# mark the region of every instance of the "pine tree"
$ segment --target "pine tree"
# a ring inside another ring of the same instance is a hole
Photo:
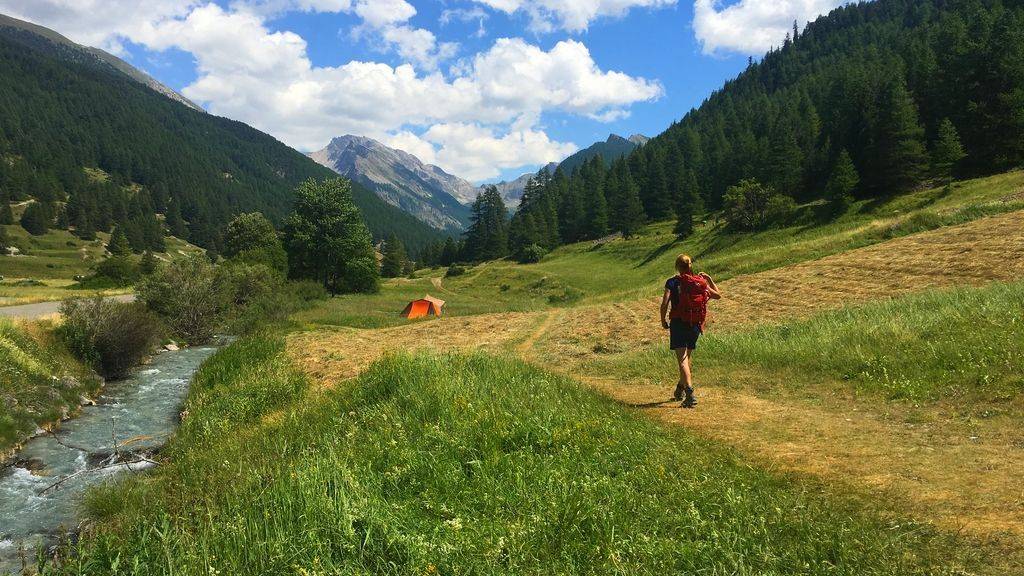
[[[558,213],[558,218],[561,243],[572,243],[578,241],[582,238],[582,225],[584,220],[583,187],[582,179],[575,171],[566,184],[566,189],[562,192]]]
[[[455,239],[450,236],[448,236],[445,241],[442,251],[441,251],[438,263],[443,266],[450,266],[458,260],[459,256],[459,247]]]
[[[909,190],[923,180],[928,164],[928,157],[923,143],[924,131],[919,122],[917,109],[903,79],[898,78],[890,82],[879,103],[880,112],[873,149],[873,164],[869,169],[875,176],[874,186],[877,192],[885,194],[892,194]]]
[[[618,204],[612,209],[616,212],[618,223],[617,230],[626,238],[632,237],[635,232],[644,224],[644,211],[639,195],[639,186],[628,176],[621,181],[621,192],[618,196]]]
[[[687,170],[684,177],[679,201],[676,207],[676,214],[677,220],[674,231],[681,239],[693,234],[695,217],[703,210],[703,202],[698,187],[695,176],[692,171]]]
[[[158,261],[153,253],[147,250],[143,254],[139,266],[140,272],[145,275],[149,275],[156,271],[158,265]]]
[[[404,246],[394,233],[390,233],[385,241],[383,251],[383,257],[381,265],[381,276],[387,278],[395,278],[403,275],[404,268],[407,261],[406,252]]]
[[[582,238],[594,239],[606,236],[608,229],[608,207],[604,192],[605,169],[602,157],[598,155],[586,164],[584,170],[584,218],[581,233]]]
[[[840,152],[834,165],[825,190],[830,212],[834,215],[842,214],[848,209],[853,200],[853,193],[860,181],[857,171],[847,150],[843,148]]]
[[[120,225],[113,230],[107,249],[112,256],[126,256],[131,254],[132,250],[127,236]]]
[[[653,220],[663,219],[669,216],[672,206],[664,164],[661,158],[654,156],[648,163],[646,186],[641,188],[641,198],[646,215]]]
[[[932,155],[932,171],[934,176],[945,182],[951,181],[957,166],[967,155],[963,147],[956,129],[952,122],[947,118],[940,124]]]
[[[505,257],[508,253],[508,226],[505,206],[500,194],[495,186],[488,186],[477,198],[471,209],[471,223],[465,234],[467,257],[474,261],[482,261],[493,260]]]
[[[6,229],[2,226],[0,226],[0,257],[6,256],[8,252],[9,240]]]
[[[40,202],[34,202],[29,204],[20,219],[21,226],[29,233],[36,236],[45,234],[52,225],[53,213],[53,209],[51,205]]]
[[[11,199],[4,190],[0,190],[0,225],[9,225],[14,224],[14,218],[10,203]]]
[[[188,240],[188,230],[182,217],[179,200],[171,199],[168,203],[167,211],[165,217],[165,223],[171,235],[180,239]]]

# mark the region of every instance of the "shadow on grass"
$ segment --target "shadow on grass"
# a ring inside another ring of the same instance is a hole
[[[674,239],[656,248],[646,255],[642,261],[634,266],[634,269],[638,269],[643,267],[652,262],[670,250],[674,246],[680,244],[682,241],[678,238],[674,238]]]

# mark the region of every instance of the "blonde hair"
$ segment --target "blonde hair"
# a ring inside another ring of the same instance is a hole
[[[681,274],[686,273],[692,273],[692,259],[689,255],[685,254],[680,254],[675,261],[675,267],[677,271]]]

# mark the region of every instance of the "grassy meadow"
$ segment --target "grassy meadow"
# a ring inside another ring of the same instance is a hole
[[[603,243],[585,242],[558,248],[537,264],[521,265],[506,261],[490,262],[469,268],[463,276],[444,277],[444,269],[418,271],[415,277],[386,282],[380,294],[337,297],[298,318],[307,324],[376,328],[399,325],[406,322],[398,316],[407,301],[428,294],[447,300],[447,314],[460,315],[513,311],[532,311],[591,303],[629,301],[660,294],[662,281],[672,274],[674,256],[683,251],[694,256],[698,268],[712,274],[718,281],[821,258],[920,232],[971,221],[987,216],[1024,209],[1024,170],[954,184],[949,188],[931,188],[881,201],[856,202],[847,213],[832,221],[821,221],[815,216],[822,206],[815,204],[801,207],[790,226],[754,233],[732,233],[712,219],[699,226],[693,236],[681,241],[672,233],[672,222],[654,223],[644,228],[636,237]]]
[[[103,521],[60,572],[71,574],[576,574],[959,574],[983,560],[975,551],[923,525],[895,518],[828,492],[811,480],[777,475],[749,465],[726,449],[679,430],[664,430],[574,382],[513,360],[481,354],[384,358],[355,380],[309,400],[304,377],[288,362],[281,337],[263,335],[242,340],[215,355],[198,373],[187,404],[188,416],[167,452],[171,462],[151,475],[133,477],[93,493],[87,505],[93,517]]]
[[[1024,391],[1024,281],[972,289],[965,288],[934,290],[883,301],[820,313],[810,318],[740,330],[711,331],[702,339],[697,362],[700,369],[708,370],[716,385],[730,385],[728,374],[741,370],[758,372],[765,381],[779,382],[773,389],[793,389],[829,382],[866,394],[893,400],[925,401],[942,399],[974,402],[1008,400]],[[640,349],[596,356],[579,368],[587,373],[613,374],[625,380],[673,379],[674,367],[666,362],[663,343]]]

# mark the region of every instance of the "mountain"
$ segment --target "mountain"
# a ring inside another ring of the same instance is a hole
[[[447,173],[437,166],[425,164],[412,154],[389,147],[373,139],[361,136],[345,135],[333,139],[326,148],[309,155],[316,162],[363,185],[388,203],[407,212],[436,229],[448,231],[461,231],[468,222],[469,210],[462,202],[470,202],[476,197],[476,190],[469,182]]]
[[[239,212],[260,211],[279,224],[290,210],[293,188],[304,179],[331,177],[333,173],[270,136],[238,122],[203,112],[136,69],[104,52],[79,46],[50,30],[5,17],[0,22],[0,174],[0,201],[33,198],[60,207],[66,200],[72,227],[87,224],[99,231],[143,217],[151,221],[157,213],[188,224],[180,229],[192,243],[217,250],[224,225]],[[356,184],[352,192],[373,234],[379,238],[392,231],[413,248],[436,240],[440,234]]]
[[[101,49],[79,45],[54,31],[38,25],[0,14],[0,34],[13,41],[20,42],[28,47],[36,47],[60,53],[62,57],[68,60],[109,67],[129,77],[143,85],[171,99],[202,112],[202,108],[170,88],[159,82],[144,72],[133,67],[119,58]]]
[[[518,206],[526,186],[530,179],[538,173],[534,172],[528,172],[510,181],[504,181],[494,184],[500,193],[505,204],[509,208],[514,208]],[[554,173],[558,166],[558,162],[552,162],[543,167],[550,173]],[[483,185],[477,188],[477,193],[483,190],[487,185]]]
[[[596,143],[587,148],[579,151],[562,161],[558,166],[567,174],[571,174],[573,170],[581,166],[587,161],[596,156],[602,156],[606,164],[610,164],[617,159],[630,153],[638,147],[646,144],[649,138],[638,134],[625,138],[615,134],[611,134],[606,141]]]

